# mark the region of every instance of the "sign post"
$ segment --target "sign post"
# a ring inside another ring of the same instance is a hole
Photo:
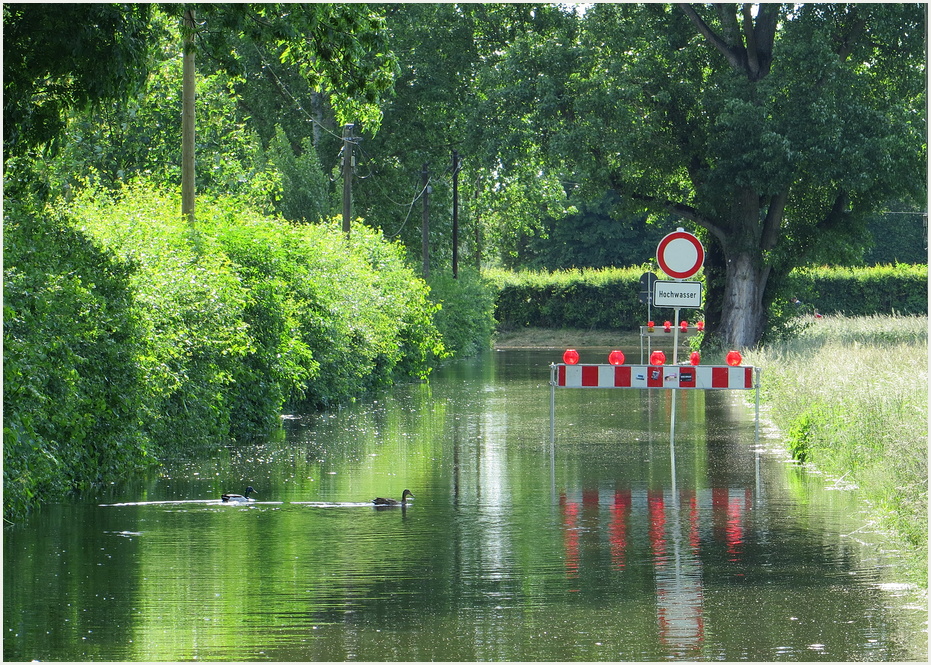
[[[662,239],[657,248],[657,258],[660,268],[677,282],[655,282],[653,303],[657,306],[673,307],[675,311],[673,366],[678,365],[678,340],[680,307],[685,306],[701,306],[701,283],[681,281],[693,276],[701,269],[704,259],[704,248],[697,238],[680,227]],[[670,454],[673,461],[672,473],[675,480],[675,463],[674,438],[676,411],[676,397],[677,391],[673,388],[670,424]]]
[[[653,305],[660,307],[672,307],[675,311],[675,328],[673,364],[678,364],[678,345],[679,313],[681,307],[699,307],[701,303],[702,286],[700,282],[686,282],[682,281],[696,274],[702,268],[704,257],[704,249],[700,241],[693,235],[680,228],[676,232],[670,233],[661,240],[657,248],[657,260],[662,270],[677,281],[658,281],[654,283]]]

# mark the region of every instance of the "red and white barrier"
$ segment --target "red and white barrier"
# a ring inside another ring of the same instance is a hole
[[[652,365],[572,364],[554,364],[554,387],[571,388],[698,389],[750,390],[756,388],[754,368],[749,366],[675,365]]]

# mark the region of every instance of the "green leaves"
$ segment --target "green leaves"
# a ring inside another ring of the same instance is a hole
[[[66,5],[44,4],[7,4],[3,9],[4,56],[4,152],[8,155],[19,155],[57,139],[64,126],[64,114],[67,110],[117,100],[124,100],[137,90],[145,78],[152,30],[149,23],[154,5],[142,4],[76,4]]]

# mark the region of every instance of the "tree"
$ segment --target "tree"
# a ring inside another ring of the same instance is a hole
[[[14,4],[4,3],[3,8],[4,153],[7,157],[23,155],[34,148],[44,146],[54,149],[64,127],[65,115],[69,109],[90,107],[111,100],[123,100],[139,89],[146,77],[149,42],[153,36],[150,27],[152,4]]]
[[[68,110],[96,111],[100,104],[114,102],[121,104],[141,90],[149,72],[150,56],[162,57],[158,47],[165,30],[160,15],[166,12],[181,28],[184,14],[192,10],[195,22],[192,36],[201,72],[223,72],[235,79],[242,78],[249,61],[242,53],[257,53],[261,62],[276,62],[294,68],[308,87],[326,96],[339,121],[364,121],[373,132],[381,121],[378,100],[390,87],[394,72],[394,58],[384,40],[382,17],[365,4],[253,4],[181,5],[44,5],[38,4],[4,5],[4,146],[6,155],[20,155],[40,146],[55,147],[61,142]],[[183,51],[179,40],[177,52]]]
[[[729,346],[746,347],[759,342],[766,328],[767,310],[790,268],[863,246],[867,241],[866,216],[896,196],[922,201],[926,184],[925,11],[919,4],[691,5],[595,4],[582,17],[578,39],[566,30],[561,36],[532,34],[510,47],[505,65],[498,68],[497,117],[524,132],[523,151],[532,137],[553,168],[568,170],[595,195],[607,188],[655,213],[671,213],[693,224],[706,241],[706,322]]]

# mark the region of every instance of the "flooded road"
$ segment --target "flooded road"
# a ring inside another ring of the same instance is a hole
[[[284,437],[189,454],[169,462],[158,474],[72,503],[45,507],[26,524],[4,532],[4,656],[6,660],[468,661],[485,660],[649,661],[666,660],[841,661],[927,660],[926,612],[898,581],[896,555],[885,548],[855,490],[785,462],[764,426],[759,444],[746,394],[726,391],[677,391],[675,443],[668,430],[673,392],[665,390],[560,390],[556,396],[555,441],[550,438],[550,363],[561,360],[561,352],[511,350],[449,364],[427,383],[399,386],[352,406],[324,414],[287,414]],[[378,495],[400,499],[405,488],[415,495],[406,506],[377,509],[369,502]],[[222,492],[242,492],[251,484],[255,502],[228,505],[219,500]]]

